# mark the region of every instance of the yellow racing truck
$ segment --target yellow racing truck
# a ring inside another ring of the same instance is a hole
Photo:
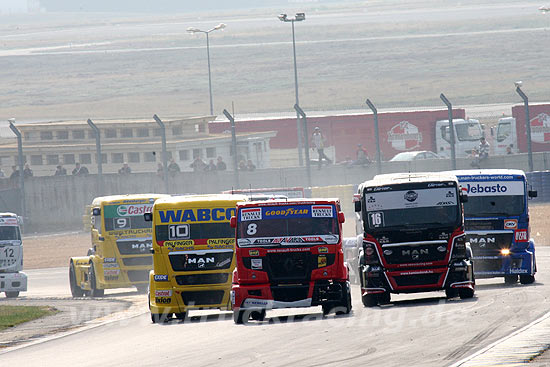
[[[144,214],[150,212],[156,199],[168,196],[160,194],[138,194],[134,195],[117,195],[94,198],[90,209],[91,221],[91,235],[92,247],[88,251],[87,256],[70,258],[69,275],[70,288],[73,297],[91,296],[96,297],[103,296],[105,289],[118,288],[136,287],[138,292],[146,293],[148,285],[148,274],[152,267],[152,230],[151,223],[144,220]]]
[[[146,220],[153,220],[153,268],[149,276],[149,304],[152,322],[156,323],[168,320],[175,314],[176,318],[183,320],[190,309],[215,308],[223,310],[231,309],[230,291],[233,271],[235,267],[234,251],[235,245],[235,231],[230,225],[230,218],[235,215],[237,202],[246,201],[247,195],[215,194],[211,195],[200,195],[180,196],[160,199],[155,202],[153,212],[145,215]]]

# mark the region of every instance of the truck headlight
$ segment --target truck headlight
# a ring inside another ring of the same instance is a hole
[[[501,249],[500,253],[502,254],[500,255],[506,256],[510,255],[510,250],[505,248],[506,249]]]

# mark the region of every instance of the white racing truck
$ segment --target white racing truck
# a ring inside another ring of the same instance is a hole
[[[22,272],[23,266],[23,249],[20,228],[20,217],[12,213],[0,213],[0,292],[5,292],[7,298],[16,298],[21,291],[27,291],[27,275]]]

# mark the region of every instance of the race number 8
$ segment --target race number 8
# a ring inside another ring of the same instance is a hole
[[[371,226],[374,227],[378,227],[383,226],[383,213],[381,212],[373,212],[375,213],[370,213],[370,218]]]
[[[169,228],[169,240],[184,239],[189,238],[189,225],[187,224],[182,224],[178,225],[170,225]]]
[[[250,223],[247,228],[247,233],[248,235],[252,235],[256,234],[257,230],[257,224],[255,223]]]

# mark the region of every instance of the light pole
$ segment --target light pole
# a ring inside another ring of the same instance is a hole
[[[291,22],[292,26],[293,55],[294,65],[295,92],[295,105],[299,106],[298,80],[297,70],[296,53],[295,35],[294,22],[301,21],[305,21],[305,13],[296,13],[295,18],[290,18],[285,14],[280,14],[278,17],[280,21],[285,22]],[[297,122],[298,151],[299,161],[299,165],[303,167],[303,162],[302,151],[303,147],[302,145],[303,141],[302,132],[300,121],[300,116],[298,112],[296,112]],[[307,139],[310,137],[304,137]]]
[[[307,179],[308,187],[312,188],[311,175],[310,163],[309,152],[309,139],[307,138],[305,140],[305,153],[306,165]],[[304,111],[298,105],[294,105],[294,108],[301,117],[303,120],[303,129],[305,133],[306,137],[308,138],[307,117]]]
[[[165,187],[165,193],[168,194],[169,192],[168,175],[167,154],[166,131],[165,125],[161,119],[155,114],[153,117],[157,124],[159,125],[161,133],[162,155],[161,160],[162,158],[163,172],[163,176]]]
[[[238,189],[240,188],[239,178],[238,165],[237,147],[236,130],[234,117],[224,108],[223,113],[230,122],[231,126],[232,144],[233,157],[234,173],[234,180],[235,188]]]
[[[20,195],[21,215],[25,221],[26,211],[25,199],[24,180],[24,162],[22,146],[22,138],[21,134],[19,130],[15,125],[15,118],[11,118],[7,121],[9,122],[9,126],[13,133],[17,136],[18,150],[18,155],[19,177]]]
[[[206,34],[207,48],[208,70],[209,91],[210,107],[210,115],[213,115],[213,99],[212,95],[211,74],[210,58],[209,49],[209,33],[210,33],[216,30],[222,30],[227,26],[223,22],[213,28],[206,31],[204,31],[194,27],[187,28],[187,32],[192,33],[202,33]]]
[[[531,138],[531,129],[530,116],[529,109],[528,98],[521,89],[522,83],[523,82],[519,81],[515,83],[516,91],[524,101],[525,119],[527,138],[528,159],[529,171],[533,173],[532,143]]]
[[[91,119],[87,119],[87,124],[91,127],[95,134],[96,144],[96,151],[98,171],[98,191],[99,195],[103,195],[103,190],[102,167],[102,155],[101,148],[100,131]]]
[[[444,102],[448,109],[448,117],[450,134],[451,156],[452,166],[453,170],[456,170],[456,148],[455,144],[456,144],[454,127],[453,120],[452,105],[451,103],[442,92],[440,95],[440,99]]]
[[[370,101],[371,100],[367,98],[366,103],[372,111],[374,116],[375,140],[376,138],[376,150],[377,170],[379,174],[380,174],[382,170],[381,167],[381,153],[379,135],[379,129],[378,116],[377,109],[374,104]]]

